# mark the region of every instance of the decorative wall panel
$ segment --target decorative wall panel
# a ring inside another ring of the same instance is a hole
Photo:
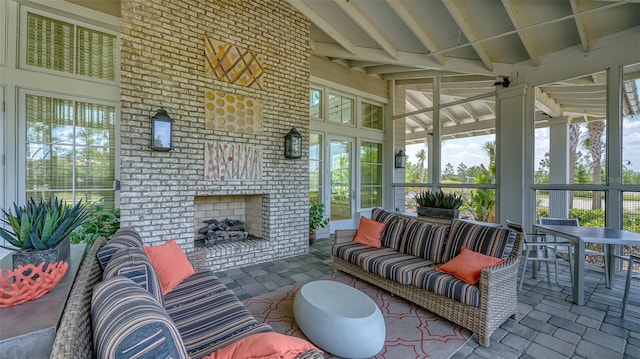
[[[263,101],[242,96],[224,93],[219,91],[205,90],[205,128],[211,130],[243,133],[259,135],[263,134],[263,123],[262,118]]]
[[[259,89],[263,88],[262,80],[264,63],[263,56],[255,53],[243,48],[207,37],[205,39],[205,74],[218,80],[248,87]]]
[[[205,145],[205,158],[204,179],[207,180],[262,180],[262,149],[259,147],[240,144],[235,144],[214,142]]]

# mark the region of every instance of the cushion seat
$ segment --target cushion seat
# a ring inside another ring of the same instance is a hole
[[[240,339],[255,333],[270,332],[274,330],[268,325],[259,323],[246,308],[233,292],[224,286],[211,270],[201,270],[185,280],[165,296],[165,308],[178,329],[188,353],[192,359],[201,358]]]
[[[474,307],[480,307],[480,292],[478,286],[467,283],[450,274],[443,273],[435,269],[437,267],[433,266],[426,268],[421,268],[414,270],[413,285],[419,288],[427,290]]]
[[[377,248],[354,242],[335,244],[332,251],[334,255],[357,265],[367,271],[391,280],[396,281],[404,285],[408,285],[412,283],[414,270],[423,267],[432,265],[433,263],[422,258],[404,254],[390,248],[381,247]]]

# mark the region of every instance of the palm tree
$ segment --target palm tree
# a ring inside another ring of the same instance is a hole
[[[425,161],[427,157],[427,152],[423,149],[421,149],[416,155],[416,156],[419,160],[419,171],[418,173],[419,177],[419,181],[420,183],[424,183],[425,165]]]
[[[588,132],[583,141],[583,145],[589,150],[592,160],[592,184],[601,184],[602,178],[601,169],[602,171],[602,156],[604,148],[604,134],[606,125],[604,120],[598,120],[594,121],[587,122],[587,128]],[[592,209],[598,209],[602,207],[601,196],[601,192],[595,190],[592,197]]]
[[[569,184],[575,184],[575,170],[577,159],[577,148],[580,141],[580,124],[571,124],[569,127]],[[569,191],[569,209],[573,208],[574,191]]]

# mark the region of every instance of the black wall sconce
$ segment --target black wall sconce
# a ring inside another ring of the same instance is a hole
[[[298,132],[296,128],[292,128],[289,132],[285,137],[285,158],[289,158],[296,159],[302,157],[302,135]]]
[[[406,164],[406,155],[404,151],[402,149],[395,154],[395,168],[405,168]]]
[[[164,108],[159,108],[151,118],[151,144],[150,148],[157,151],[169,151],[173,150],[173,142],[172,138],[173,126],[173,120]]]

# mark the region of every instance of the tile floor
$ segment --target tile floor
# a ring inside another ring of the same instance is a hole
[[[620,319],[620,306],[624,285],[623,276],[617,277],[611,290],[605,287],[603,273],[596,271],[588,271],[585,281],[587,289],[585,306],[578,306],[570,302],[571,296],[568,267],[560,266],[559,285],[547,283],[544,268],[536,280],[527,275],[523,288],[519,293],[519,320],[508,319],[491,337],[491,345],[487,348],[477,345],[474,337],[450,358],[541,358],[545,359],[562,358],[640,358],[640,281],[634,281],[625,319]],[[224,283],[235,292],[241,300],[260,295],[294,283],[303,283],[321,278],[332,272],[331,246],[334,240],[328,238],[317,240],[306,255],[216,273]]]

